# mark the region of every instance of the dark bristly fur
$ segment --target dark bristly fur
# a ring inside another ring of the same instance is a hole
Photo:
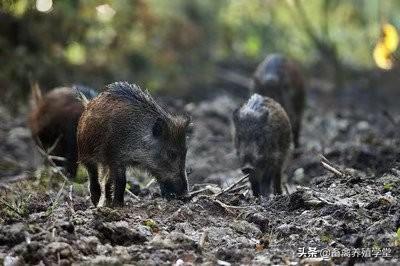
[[[35,141],[39,140],[45,149],[49,149],[58,139],[58,143],[51,154],[65,158],[66,162],[58,161],[54,162],[58,165],[64,167],[67,174],[70,178],[75,178],[77,167],[77,154],[76,131],[79,119],[84,109],[82,102],[77,97],[80,92],[84,93],[87,98],[91,99],[97,95],[95,91],[89,88],[80,86],[72,86],[72,88],[66,87],[55,88],[42,97],[38,88],[35,88],[32,107],[28,119],[28,123]]]
[[[272,98],[281,104],[287,112],[291,122],[293,133],[294,143],[297,148],[299,145],[299,138],[301,127],[301,123],[305,102],[305,96],[304,81],[301,73],[297,65],[291,60],[279,54],[273,54],[266,57],[264,61],[258,66],[254,74],[253,81],[253,93],[257,93]]]
[[[253,94],[249,100],[239,109],[235,110],[233,114],[234,130],[234,142],[237,154],[244,174],[248,174],[251,184],[253,193],[256,197],[260,195],[267,196],[270,192],[271,181],[273,183],[274,193],[281,194],[281,180],[282,168],[286,160],[291,142],[291,128],[289,119],[286,113],[279,103],[270,98],[262,96],[258,94]]]
[[[107,204],[117,206],[123,205],[123,199],[126,181],[125,170],[127,166],[139,167],[148,171],[158,179],[163,196],[183,196],[188,191],[185,167],[186,157],[186,134],[189,118],[182,116],[176,116],[167,112],[156,103],[149,93],[142,90],[136,85],[125,82],[116,82],[107,86],[105,91],[88,104],[79,122],[78,133],[79,160],[89,169],[91,195],[93,204],[97,206],[100,196],[100,186],[97,174],[97,167],[101,165],[109,170],[110,176],[106,184],[106,195]],[[114,199],[111,195],[112,186],[114,182]]]

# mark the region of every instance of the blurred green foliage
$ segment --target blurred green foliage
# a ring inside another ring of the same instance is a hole
[[[341,1],[337,0],[191,0],[120,0],[116,1],[104,0],[39,0],[52,3],[52,8],[46,12],[38,12],[36,0],[0,0],[0,97],[5,102],[25,101],[29,91],[29,80],[38,80],[46,89],[63,84],[80,83],[100,88],[105,84],[117,80],[135,81],[148,89],[182,94],[194,89],[200,90],[215,80],[215,67],[227,61],[233,70],[236,62],[244,62],[254,67],[269,52],[281,52],[295,58],[307,67],[317,63],[333,64],[336,69],[339,61],[341,65],[351,65],[357,68],[368,68],[373,67],[372,50],[379,36],[379,27],[384,22],[390,22],[398,28],[400,24],[400,1],[360,0]]]

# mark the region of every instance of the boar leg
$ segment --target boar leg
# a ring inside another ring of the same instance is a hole
[[[111,176],[108,176],[105,186],[105,194],[106,202],[106,206],[112,206],[112,184],[113,180],[112,180]]]
[[[295,148],[299,148],[299,137],[300,125],[296,124],[298,125],[293,125],[293,139]]]
[[[89,174],[90,187],[90,191],[92,203],[96,206],[98,205],[101,194],[101,189],[100,184],[98,178],[98,172],[97,165],[94,163],[87,163],[89,162],[85,163],[84,164]]]
[[[274,194],[280,194],[278,195],[282,194],[281,179],[281,173],[280,171],[276,173],[275,172],[274,179],[274,184],[273,182],[274,190]]]
[[[258,179],[256,177],[255,173],[251,173],[253,174],[249,174],[249,180],[251,184],[252,191],[254,196],[257,197],[260,195],[260,183]]]
[[[67,161],[65,165],[66,170],[68,177],[72,180],[76,177],[77,169],[78,166],[77,161],[77,157],[76,150],[72,151],[67,151],[66,155],[66,159]]]
[[[273,186],[274,194],[282,194],[281,181],[281,164],[279,161],[278,163],[271,165],[274,167],[267,167],[262,180],[262,189],[265,189],[263,194],[263,190],[261,191],[263,196],[268,196],[270,192],[271,182],[272,181],[273,182]]]
[[[267,168],[264,173],[261,180],[261,195],[264,196],[269,196],[270,192],[271,185],[271,181],[273,178],[273,172],[271,169]]]
[[[124,204],[124,194],[126,186],[126,182],[125,167],[121,166],[117,165],[119,166],[114,166],[110,167],[110,176],[114,181],[114,192],[113,205],[117,207],[122,207]]]
[[[69,127],[67,128],[67,132],[68,133],[63,136],[63,140],[65,149],[65,159],[67,160],[65,163],[65,170],[68,176],[72,181],[76,176],[78,164],[77,163],[77,153],[76,132],[76,127]]]

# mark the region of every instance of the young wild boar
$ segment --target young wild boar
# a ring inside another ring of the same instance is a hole
[[[97,170],[99,165],[109,170],[109,177],[105,187],[106,205],[123,206],[123,201],[126,182],[125,170],[127,166],[139,167],[148,171],[155,176],[160,186],[162,195],[166,197],[186,195],[188,189],[188,185],[185,166],[187,149],[186,142],[186,134],[189,121],[187,117],[172,115],[161,108],[148,93],[141,90],[138,86],[124,82],[117,82],[107,86],[107,90],[102,93],[88,104],[80,120],[78,128],[78,139],[79,161],[85,165],[89,173],[91,198],[94,205],[98,204],[101,194]],[[114,182],[114,197],[112,200],[112,182]]]
[[[288,114],[291,122],[295,147],[299,147],[299,136],[301,128],[301,123],[305,102],[305,95],[304,82],[298,66],[292,61],[279,54],[272,54],[265,59],[257,68],[253,77],[253,93],[257,93],[261,95],[271,97],[282,105]]]
[[[67,161],[54,161],[59,166],[64,167],[66,174],[69,178],[74,178],[77,170],[77,155],[76,132],[79,119],[84,109],[83,105],[79,98],[81,94],[90,99],[96,96],[96,92],[88,88],[81,86],[63,87],[55,88],[43,96],[38,86],[36,85],[32,87],[32,107],[28,119],[28,124],[31,130],[33,138],[38,145],[42,144],[44,149],[49,149],[54,146],[51,155],[64,157]]]
[[[248,174],[254,196],[267,196],[270,192],[271,180],[273,183],[274,193],[281,194],[281,176],[282,168],[285,162],[292,139],[290,122],[286,113],[279,103],[268,97],[264,97],[258,94],[253,94],[249,100],[239,109],[233,111],[234,133],[234,142],[237,154],[244,174]]]

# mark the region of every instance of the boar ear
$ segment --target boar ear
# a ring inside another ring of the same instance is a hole
[[[193,133],[193,125],[192,118],[190,117],[191,116],[185,115],[185,122],[184,126],[185,125],[186,132],[189,136],[190,135]]]
[[[159,138],[166,135],[167,133],[168,128],[167,124],[163,119],[159,118],[158,117],[154,124],[152,129],[152,133],[155,138]]]
[[[42,93],[38,83],[36,82],[32,82],[31,85],[31,98],[32,104],[33,106],[37,106],[42,100]]]

